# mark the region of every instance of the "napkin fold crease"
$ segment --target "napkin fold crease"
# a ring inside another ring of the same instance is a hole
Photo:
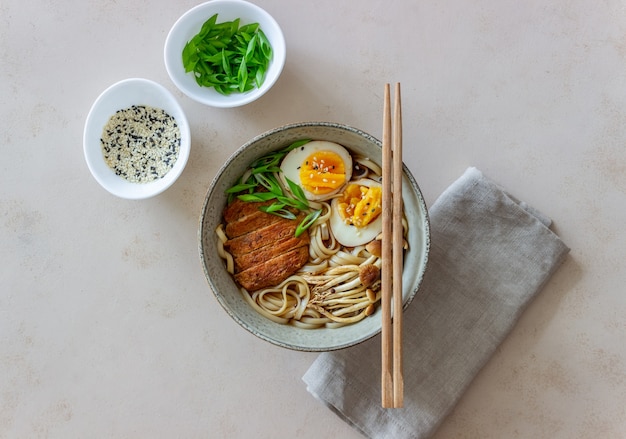
[[[473,379],[513,327],[526,306],[542,288],[566,257],[570,249],[550,230],[551,220],[540,212],[515,198],[472,167],[444,191],[429,210],[431,225],[431,247],[427,271],[419,291],[405,312],[403,322],[404,382],[404,407],[400,409],[386,409],[381,407],[380,374],[380,335],[351,348],[320,354],[303,377],[308,391],[365,436],[370,438],[423,439],[430,437],[453,408]]]

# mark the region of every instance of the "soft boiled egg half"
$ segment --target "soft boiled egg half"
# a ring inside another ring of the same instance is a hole
[[[346,182],[350,180],[352,173],[352,158],[349,152],[342,146],[336,143],[328,141],[313,140],[290,151],[284,158],[280,166],[281,170],[280,176],[287,187],[286,178],[295,183],[302,188],[307,199],[314,201],[320,201],[328,199],[339,192]]]
[[[343,190],[342,194],[332,199],[331,206],[330,226],[336,240],[341,244],[347,247],[353,247],[365,244],[376,238],[382,232],[382,186],[379,182],[369,179],[361,179],[354,182],[348,183]]]

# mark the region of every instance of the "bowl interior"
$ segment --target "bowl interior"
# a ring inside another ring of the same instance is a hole
[[[268,152],[279,149],[297,140],[307,138],[333,141],[370,157],[379,164],[382,152],[380,141],[357,129],[332,123],[299,123],[285,126],[265,133],[253,139],[237,150],[218,172],[207,194],[200,217],[199,238],[200,257],[208,282],[218,301],[234,320],[260,338],[280,346],[296,350],[309,351],[328,351],[352,346],[376,335],[381,330],[381,312],[379,308],[375,314],[353,325],[332,329],[303,329],[275,323],[257,313],[242,297],[238,288],[217,253],[217,241],[215,230],[221,220],[221,214],[227,200],[225,192],[236,180],[253,160]],[[430,243],[429,223],[427,209],[417,182],[405,166],[403,178],[403,197],[406,215],[409,220],[409,249],[406,253],[403,277],[403,301],[405,307],[410,303],[421,283],[427,263]]]
[[[119,82],[106,89],[95,101],[87,117],[84,133],[84,153],[88,166],[94,177],[103,187],[111,193],[122,198],[135,199],[146,198],[160,193],[169,187],[178,177],[182,172],[188,160],[190,149],[190,128],[184,112],[172,94],[162,86],[152,81],[140,78],[131,78]],[[111,116],[118,110],[130,107],[134,105],[144,105],[162,109],[175,118],[181,133],[181,142],[179,156],[173,167],[163,178],[147,183],[132,183],[115,174],[106,163],[102,154],[100,140],[103,129]]]
[[[164,58],[166,69],[171,79],[178,88],[189,97],[204,104],[216,107],[234,107],[243,105],[255,100],[267,92],[277,80],[281,73],[284,66],[286,52],[285,41],[280,27],[273,17],[257,5],[241,0],[212,0],[192,8],[179,18],[170,31],[165,41]],[[203,23],[216,13],[218,14],[218,22],[229,21],[239,18],[242,25],[257,22],[271,43],[273,50],[273,58],[270,63],[264,82],[261,87],[245,93],[236,93],[226,96],[216,92],[213,88],[199,87],[191,73],[186,73],[182,61],[182,51],[187,42],[200,31]]]

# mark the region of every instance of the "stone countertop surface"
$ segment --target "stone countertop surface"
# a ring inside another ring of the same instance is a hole
[[[255,103],[235,109],[209,108],[191,100],[176,90],[163,65],[163,43],[172,24],[196,2],[1,0],[0,9],[0,438],[173,438],[362,438],[308,393],[301,378],[318,354],[289,351],[259,340],[232,321],[215,300],[203,276],[197,249],[198,218],[207,188],[222,163],[249,138],[286,123],[316,120],[349,124],[381,138],[383,83],[402,83],[405,162],[418,181],[429,206],[470,165],[554,220],[554,229],[571,249],[568,259],[533,302],[437,432],[434,438],[622,438],[626,436],[626,157],[626,8],[622,1],[471,1],[417,2],[406,0],[287,1],[257,0],[283,26],[288,52],[284,72],[272,90]],[[82,132],[86,116],[96,97],[111,84],[127,77],[151,78],[173,92],[189,117],[193,138],[191,157],[181,178],[163,194],[144,201],[121,200],[105,192],[90,175],[82,153]]]

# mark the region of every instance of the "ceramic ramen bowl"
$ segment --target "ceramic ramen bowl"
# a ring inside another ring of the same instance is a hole
[[[222,220],[222,213],[227,201],[226,190],[231,187],[253,161],[263,155],[282,148],[300,139],[326,140],[338,143],[353,151],[369,157],[380,164],[382,155],[381,141],[358,129],[334,123],[308,122],[286,125],[266,132],[252,139],[239,148],[219,170],[208,190],[201,212],[198,235],[200,259],[209,285],[220,305],[238,324],[258,337],[281,347],[302,351],[330,351],[350,347],[377,335],[381,329],[381,313],[380,305],[375,313],[356,323],[338,328],[305,329],[273,322],[260,314],[248,304],[218,254],[216,228]],[[427,208],[417,182],[405,166],[403,172],[403,197],[405,212],[409,224],[408,237],[409,248],[406,252],[403,276],[403,302],[405,309],[417,293],[423,278],[427,264],[430,245],[430,232]]]

